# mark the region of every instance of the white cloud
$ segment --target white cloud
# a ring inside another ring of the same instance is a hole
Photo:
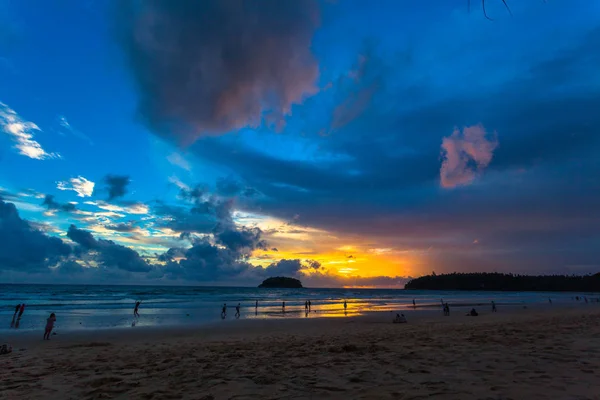
[[[65,116],[59,115],[57,118],[58,124],[64,129],[73,135],[81,139],[87,141],[90,145],[94,145],[90,138],[80,131],[74,128],[73,127],[69,122]]]
[[[57,158],[62,158],[58,153],[47,153],[38,142],[34,140],[34,133],[42,131],[35,123],[23,120],[15,111],[5,104],[0,101],[0,125],[6,134],[8,134],[15,143],[14,147],[18,150],[20,154],[30,158],[39,160]]]
[[[99,201],[95,203],[93,202],[86,202],[83,204],[94,205],[103,210],[118,213],[142,215],[149,213],[149,207],[142,203],[134,203],[121,206],[113,204],[103,201]]]
[[[148,206],[142,203],[135,203],[124,207],[125,211],[131,214],[136,214],[140,215],[147,214],[149,213],[149,209]]]
[[[95,183],[81,176],[75,177],[77,178],[72,178],[68,181],[63,181],[57,182],[57,188],[60,190],[72,190],[76,192],[78,197],[91,197],[94,191]]]
[[[176,176],[172,176],[170,177],[169,178],[169,182],[174,184],[175,185],[179,188],[185,190],[190,190],[190,187],[184,183]]]
[[[185,159],[178,153],[174,152],[167,157],[167,159],[171,164],[179,167],[188,171],[192,170],[191,169],[191,166],[189,162]]]

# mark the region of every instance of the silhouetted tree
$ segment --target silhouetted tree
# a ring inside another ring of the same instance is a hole
[[[432,290],[475,290],[498,291],[563,291],[596,292],[600,291],[600,273],[582,276],[554,275],[532,276],[497,273],[452,273],[438,275],[434,274],[413,279],[405,285],[405,289]]]

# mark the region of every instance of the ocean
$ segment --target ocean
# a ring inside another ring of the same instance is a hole
[[[358,315],[375,311],[399,311],[413,309],[413,298],[418,309],[438,309],[442,299],[454,308],[459,307],[488,306],[493,299],[498,306],[541,303],[548,304],[551,297],[553,303],[573,302],[574,296],[594,296],[581,293],[424,291],[381,289],[267,289],[231,287],[120,286],[81,285],[0,285],[0,331],[11,328],[11,321],[17,304],[27,304],[17,329],[24,330],[42,329],[50,313],[55,313],[57,318],[55,330],[64,330],[123,328],[134,326],[169,326],[213,323],[222,319],[221,312],[223,305],[227,304],[226,322],[235,320],[235,306],[240,304],[240,318],[305,318],[338,317],[348,315]],[[136,301],[141,301],[138,318],[133,318],[133,308]],[[309,299],[311,303],[311,313],[305,313],[305,303]],[[347,310],[342,306],[347,301]],[[285,313],[282,305],[285,301]]]

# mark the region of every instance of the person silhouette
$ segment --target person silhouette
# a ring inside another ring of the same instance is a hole
[[[140,316],[139,315],[138,310],[141,303],[141,301],[136,301],[134,309],[134,315],[136,318]]]
[[[24,312],[25,307],[25,303],[24,303],[20,305],[18,316],[15,324],[15,328],[19,328],[20,324],[20,321],[22,316]]]
[[[222,308],[221,318],[224,319],[226,318],[226,315],[227,307],[225,303]]]
[[[282,312],[285,313],[285,301],[283,301],[282,304]]]
[[[15,311],[12,318],[11,324],[11,328],[13,328],[15,325],[15,321],[21,305],[19,304],[16,305]]]
[[[238,318],[240,317],[240,303],[237,303],[239,304],[235,307],[236,309],[235,317]]]

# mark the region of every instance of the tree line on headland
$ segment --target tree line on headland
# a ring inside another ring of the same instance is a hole
[[[415,278],[406,283],[405,289],[424,290],[475,290],[498,291],[553,291],[600,292],[600,274],[578,276],[572,275],[548,275],[534,276],[498,273],[464,273],[434,274]]]

